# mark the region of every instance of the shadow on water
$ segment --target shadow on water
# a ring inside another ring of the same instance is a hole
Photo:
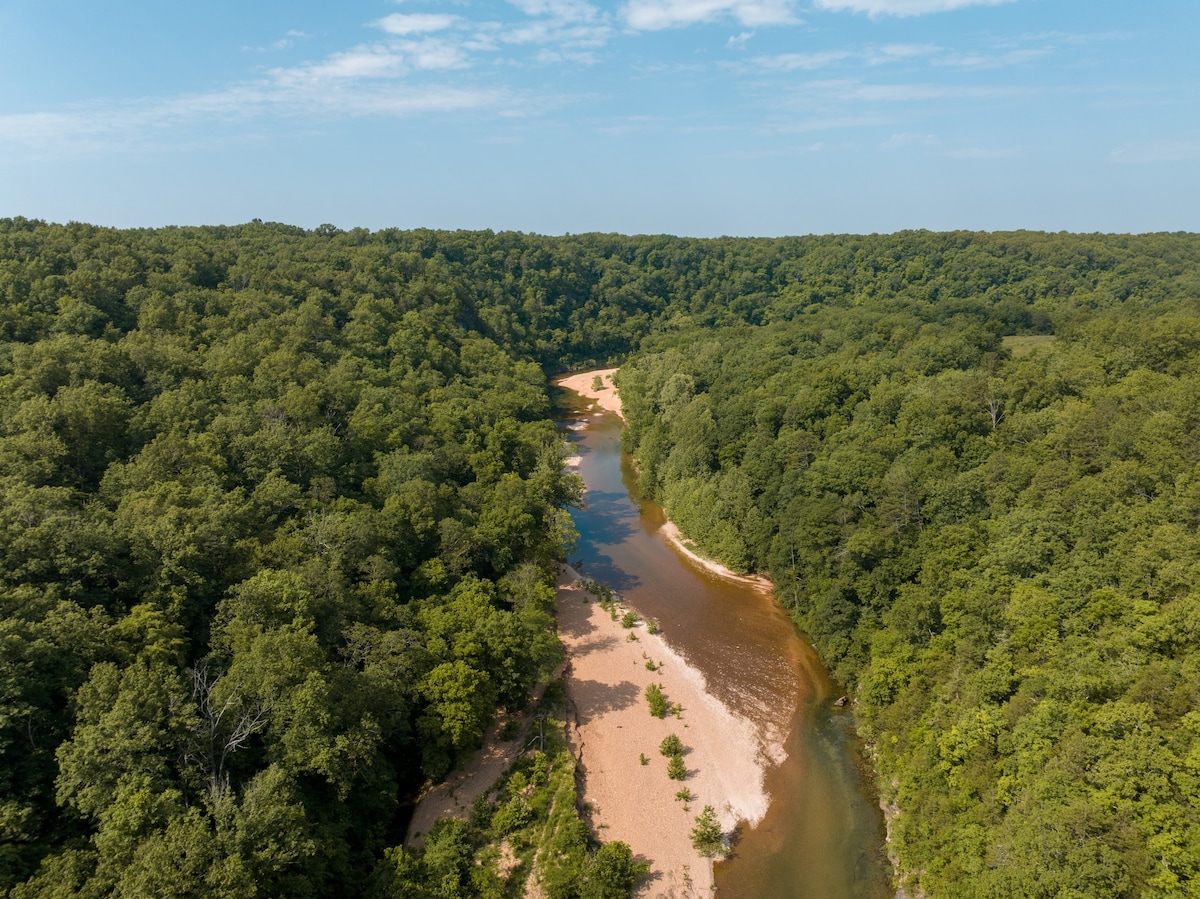
[[[642,580],[635,574],[623,568],[607,550],[634,539],[640,532],[635,519],[628,514],[630,504],[627,494],[590,490],[586,493],[584,514],[575,515],[576,526],[579,532],[578,555],[584,560],[582,573],[623,594],[639,586]]]
[[[877,899],[891,895],[889,871],[884,854],[882,815],[870,790],[870,780],[849,711],[832,707],[840,691],[774,597],[712,575],[686,560],[658,534],[664,521],[662,509],[638,495],[636,469],[620,449],[621,420],[617,416],[595,414],[578,404],[559,408],[580,427],[563,431],[580,455],[579,471],[585,482],[587,507],[573,515],[581,538],[572,559],[582,559],[582,571],[621,593],[641,614],[659,621],[672,648],[704,675],[709,691],[732,709],[750,719],[776,748],[782,761],[768,770],[763,784],[773,800],[764,819],[754,826],[737,829],[730,859],[717,865],[717,884],[724,899]]]

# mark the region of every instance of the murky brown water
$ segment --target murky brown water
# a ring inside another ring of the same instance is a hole
[[[732,858],[717,865],[716,877],[721,896],[750,899],[875,899],[890,896],[888,868],[883,852],[883,821],[860,776],[861,755],[848,714],[832,706],[838,694],[820,662],[772,596],[712,575],[680,555],[658,532],[664,521],[661,507],[638,498],[635,472],[620,447],[621,420],[617,416],[588,409],[588,402],[568,391],[560,391],[562,418],[581,457],[580,472],[585,482],[587,509],[574,515],[580,535],[578,550],[569,557],[587,575],[611,586],[644,615],[659,620],[670,645],[704,674],[710,691],[733,709],[753,720],[770,741],[786,748],[786,759],[769,770],[765,783],[772,802],[765,819],[737,835]]]

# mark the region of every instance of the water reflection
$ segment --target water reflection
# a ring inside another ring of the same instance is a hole
[[[579,469],[586,486],[586,508],[574,516],[580,539],[572,560],[581,562],[583,572],[617,590],[640,613],[659,622],[671,646],[704,675],[709,690],[730,707],[756,723],[764,751],[774,763],[764,783],[773,800],[766,816],[757,826],[736,835],[732,858],[718,866],[717,880],[723,899],[873,899],[890,894],[879,810],[864,793],[857,766],[861,761],[848,713],[831,707],[838,693],[807,643],[799,639],[790,620],[771,596],[715,576],[686,560],[658,533],[664,522],[660,507],[637,497],[636,473],[620,446],[621,419],[610,414],[584,415],[576,408],[566,434],[580,456]]]

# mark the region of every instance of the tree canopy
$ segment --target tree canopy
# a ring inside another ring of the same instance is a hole
[[[897,808],[892,841],[903,870],[932,896],[1172,896],[1194,891],[1200,862],[1197,577],[1200,240],[1193,235],[904,234],[763,240],[297,228],[276,224],[130,230],[0,219],[0,892],[9,895],[386,895],[435,878],[448,896],[495,888],[471,881],[471,831],[446,825],[423,857],[401,849],[404,798],[425,778],[439,778],[476,745],[498,707],[518,708],[558,658],[547,569],[573,538],[568,510],[581,496],[551,417],[546,373],[615,361],[643,486],[703,548],[737,568],[770,572],[779,595],[853,693],[886,801]],[[627,891],[638,865],[619,846],[585,858],[579,822],[555,825],[571,862],[551,878],[558,896]],[[517,796],[500,821],[527,820]]]

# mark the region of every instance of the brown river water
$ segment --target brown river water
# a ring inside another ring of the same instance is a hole
[[[681,555],[659,532],[665,520],[661,507],[638,496],[632,460],[620,450],[621,418],[598,410],[570,391],[558,390],[559,417],[580,458],[579,472],[584,479],[586,508],[573,514],[581,540],[569,560],[588,576],[607,584],[643,615],[658,620],[671,647],[704,675],[710,692],[735,711],[752,720],[775,750],[764,784],[772,802],[765,817],[753,827],[742,826],[735,835],[731,857],[716,866],[716,882],[722,899],[881,899],[891,896],[889,868],[884,852],[884,828],[849,712],[832,705],[842,693],[832,682],[816,654],[772,596],[708,572]]]

